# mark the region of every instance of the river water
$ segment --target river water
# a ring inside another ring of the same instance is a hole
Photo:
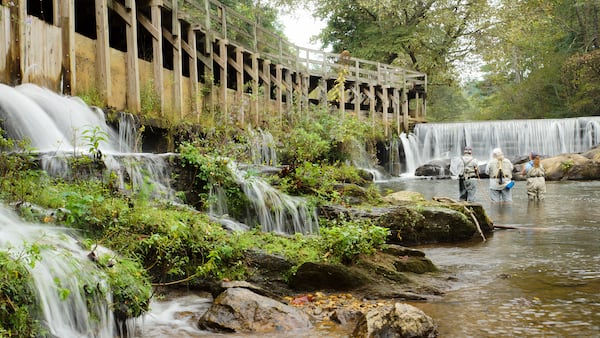
[[[524,182],[518,182],[513,189],[513,203],[509,205],[491,204],[487,194],[487,181],[481,180],[477,196],[496,225],[518,226],[519,230],[498,230],[485,243],[480,240],[458,245],[428,246],[419,248],[441,269],[452,274],[457,280],[456,287],[438,299],[421,303],[412,303],[437,320],[441,337],[600,337],[600,182],[547,182],[547,193],[545,201],[539,203],[527,201]],[[386,189],[419,191],[428,199],[434,196],[457,198],[458,189],[456,180],[424,180],[406,179],[385,184]]]
[[[495,224],[516,227],[520,229],[497,231],[484,242],[478,236],[468,243],[418,247],[441,269],[443,274],[451,276],[453,288],[440,297],[424,302],[410,303],[420,308],[438,323],[440,337],[600,337],[600,182],[548,182],[546,200],[540,203],[531,203],[526,199],[525,182],[518,182],[513,189],[513,203],[509,205],[492,205],[487,194],[487,180],[482,180],[479,185],[478,198]],[[237,334],[216,335],[196,329],[197,316],[209,306],[208,300],[192,296],[154,304],[152,313],[147,316],[141,337],[162,337],[166,336],[189,337],[258,337],[253,335]],[[399,179],[381,184],[383,190],[408,190],[421,192],[428,200],[435,196],[457,198],[458,184],[456,180]],[[261,335],[259,337],[349,337],[348,330],[322,328],[304,332]]]

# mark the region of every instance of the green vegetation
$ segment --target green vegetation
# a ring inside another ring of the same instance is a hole
[[[484,1],[430,0],[426,1],[392,0],[386,2],[338,0],[314,0],[315,14],[328,24],[319,36],[324,44],[332,47],[334,54],[348,50],[353,56],[422,71],[428,74],[428,121],[444,121],[570,117],[599,115],[600,72],[598,66],[600,43],[598,24],[600,5],[597,0],[552,0],[518,1],[510,0]]]
[[[96,254],[98,245],[112,249],[116,254],[98,256],[94,261],[106,275],[108,287],[113,295],[115,317],[121,319],[138,316],[148,310],[152,284],[165,286],[182,284],[194,288],[225,279],[246,279],[253,271],[247,264],[246,254],[250,249],[284,256],[294,266],[283,275],[289,277],[303,262],[316,261],[351,263],[361,254],[370,254],[382,247],[388,231],[364,221],[342,220],[331,222],[321,220],[322,236],[282,235],[262,232],[256,229],[244,232],[231,232],[214,222],[203,212],[210,203],[211,193],[218,188],[228,196],[230,216],[242,215],[247,212],[247,200],[230,169],[230,161],[248,161],[251,132],[211,120],[212,128],[200,133],[191,125],[181,137],[188,140],[179,144],[180,166],[193,174],[185,193],[196,195],[197,211],[171,202],[150,199],[143,189],[120,191],[106,174],[101,166],[86,166],[86,175],[73,175],[71,179],[55,178],[38,169],[35,156],[27,144],[0,137],[3,149],[18,149],[13,155],[3,152],[0,158],[0,199],[5,202],[18,202],[20,215],[29,221],[52,225],[62,225],[77,229],[85,249]],[[382,136],[368,124],[350,115],[339,116],[318,110],[284,123],[274,136],[279,147],[285,139],[287,147],[281,147],[278,156],[290,165],[281,174],[267,178],[290,194],[307,196],[314,205],[331,202],[345,203],[351,198],[370,203],[381,203],[380,194],[357,168],[345,163],[354,157],[357,144],[372,145]],[[7,282],[0,281],[0,310],[10,311],[6,322],[2,322],[2,335],[43,335],[43,329],[37,321],[34,297],[29,297],[29,277],[21,262],[11,260],[5,251],[0,251],[0,277],[5,275]],[[99,154],[99,145],[107,137],[96,128],[83,133],[90,154]],[[72,168],[80,170],[88,157],[68,161]],[[57,285],[61,297],[67,299],[73,291]],[[281,120],[267,122],[280,124]]]

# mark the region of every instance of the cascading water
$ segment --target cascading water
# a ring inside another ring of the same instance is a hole
[[[587,117],[555,119],[494,121],[459,123],[435,123],[419,124],[415,126],[414,134],[408,136],[407,142],[403,141],[404,151],[415,151],[412,158],[407,156],[406,160],[407,172],[413,173],[415,168],[432,160],[450,158],[460,156],[464,147],[468,145],[473,148],[473,157],[484,160],[488,159],[493,148],[500,147],[508,158],[526,156],[529,152],[534,151],[545,156],[553,156],[563,153],[574,153],[586,151],[600,143],[600,117]]]
[[[211,215],[225,226],[236,230],[240,228],[245,229],[249,226],[260,225],[262,231],[289,234],[299,233],[306,234],[318,233],[319,229],[318,217],[314,208],[310,208],[304,198],[288,195],[276,189],[263,179],[255,175],[249,175],[248,171],[241,170],[234,161],[228,161],[229,168],[235,177],[253,208],[241,225],[232,223],[226,214],[217,214],[227,212],[227,206],[226,195],[218,189],[211,191],[213,203],[210,207]]]
[[[249,127],[248,129],[250,134],[251,142],[251,146],[250,150],[252,158],[252,163],[256,165],[264,165],[277,166],[278,162],[274,139],[272,135],[268,132],[260,129],[257,132]]]
[[[111,308],[112,298],[110,291],[105,282],[106,276],[87,256],[88,252],[83,250],[75,239],[62,230],[56,227],[24,223],[14,214],[0,206],[0,250],[5,250],[15,259],[26,260],[34,285],[42,312],[43,325],[49,330],[50,334],[56,337],[81,337],[112,338],[117,331]],[[40,251],[32,250],[33,244]]]
[[[384,172],[381,170],[373,163],[374,161],[371,156],[366,149],[364,145],[359,142],[355,140],[349,142],[352,165],[371,174],[374,182],[380,182],[386,180],[387,178]]]
[[[67,158],[90,153],[97,150],[106,168],[117,176],[121,189],[125,189],[128,181],[133,189],[152,189],[152,196],[175,199],[169,183],[170,175],[164,159],[168,154],[157,155],[146,153],[134,153],[136,138],[135,131],[131,119],[125,117],[120,120],[120,134],[107,125],[103,111],[86,105],[80,98],[61,96],[47,89],[30,84],[24,84],[13,88],[0,83],[0,116],[3,120],[3,127],[10,137],[29,140],[34,150],[40,154],[40,165],[52,176],[67,177],[71,174]],[[95,149],[94,141],[98,141],[97,149]]]

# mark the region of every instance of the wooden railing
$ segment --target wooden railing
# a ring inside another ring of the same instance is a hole
[[[244,48],[251,52],[259,54],[274,63],[300,71],[304,70],[310,74],[334,79],[339,73],[341,67],[346,67],[349,73],[347,77],[348,80],[366,83],[376,83],[381,86],[402,87],[408,82],[417,85],[426,86],[426,74],[415,71],[367,60],[351,57],[340,62],[340,55],[332,53],[297,46],[291,43],[285,38],[267,30],[219,2],[215,0],[179,0],[181,12],[183,12],[186,20],[197,23],[203,31],[209,34],[214,34],[216,38],[223,39],[230,43]]]

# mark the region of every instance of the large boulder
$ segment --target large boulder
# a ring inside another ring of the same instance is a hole
[[[360,318],[358,323],[351,337],[360,338],[377,338],[381,337],[392,338],[421,338],[437,337],[437,327],[432,318],[416,307],[407,304],[399,303],[392,305],[383,306],[370,310]]]
[[[309,316],[301,310],[284,304],[275,300],[257,294],[245,288],[229,288],[217,297],[209,309],[199,320],[199,328],[218,332],[253,333],[264,333],[278,331],[287,333],[292,330],[303,330],[312,327]]]
[[[391,229],[391,235],[387,242],[391,243],[405,245],[413,245],[431,243],[456,242],[471,239],[477,232],[477,228],[474,222],[465,214],[453,209],[441,206],[402,206],[394,209],[382,216],[378,218],[376,224]]]
[[[362,272],[340,264],[320,263],[312,262],[308,262],[302,264],[291,279],[290,284],[294,289],[310,291],[319,290],[346,291],[358,288],[370,283],[371,279]]]
[[[579,154],[562,154],[554,157],[543,159],[542,164],[546,170],[546,179],[551,181],[558,180],[591,180],[600,179],[600,162]],[[592,157],[595,155],[589,154],[587,155]]]
[[[450,175],[450,159],[446,159],[442,160],[433,160],[425,164],[418,167],[415,171],[415,176],[428,176],[437,177],[442,176],[442,177]]]
[[[493,229],[493,223],[487,216],[482,206],[476,203],[434,202],[419,203],[419,196],[414,194],[396,195],[384,198],[389,202],[397,205],[381,207],[373,207],[368,209],[348,208],[338,205],[323,205],[319,211],[321,216],[330,219],[337,219],[342,216],[371,219],[373,224],[391,229],[391,235],[386,242],[403,245],[416,245],[420,244],[458,242],[468,240],[478,233],[477,225],[473,219],[475,217],[483,233],[491,233]]]

